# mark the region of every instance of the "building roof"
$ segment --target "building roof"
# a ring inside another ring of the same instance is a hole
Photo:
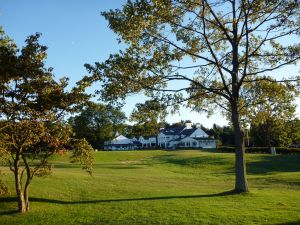
[[[148,136],[144,136],[143,135],[144,139],[156,138],[156,136],[154,135],[150,135]]]
[[[162,133],[166,135],[182,135],[189,136],[193,133],[198,129],[200,128],[186,128],[185,126],[181,126],[179,127],[174,127],[168,128],[161,130]]]
[[[166,135],[179,135],[185,128],[185,126],[182,126],[178,127],[173,127],[162,129],[161,132]]]
[[[199,128],[192,128],[190,129],[185,129],[179,134],[182,135],[189,136],[197,130]]]

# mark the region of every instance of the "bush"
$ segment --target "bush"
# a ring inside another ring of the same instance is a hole
[[[267,154],[271,153],[271,151],[270,147],[247,147],[246,149],[246,153],[262,153]]]
[[[234,153],[235,151],[235,147],[229,146],[221,146],[217,148],[218,151],[226,153]]]
[[[300,148],[295,148],[279,147],[275,147],[277,155],[278,154],[300,154]],[[270,154],[271,152],[270,147],[246,147],[246,153],[255,153]],[[229,146],[220,146],[219,148],[218,146],[218,151],[226,153],[234,153],[235,151],[235,147]]]
[[[1,179],[0,177],[0,196],[7,194],[8,194],[9,191],[7,186],[5,185]],[[1,171],[0,174],[1,176]]]
[[[279,147],[277,148],[276,149],[276,153],[281,154],[300,154],[300,148],[291,148]]]

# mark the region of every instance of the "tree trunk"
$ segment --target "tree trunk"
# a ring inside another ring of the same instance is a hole
[[[29,184],[27,185],[26,183],[27,187],[26,185],[24,192],[24,197],[25,203],[24,201],[25,204],[26,212],[29,211],[29,193],[28,195],[29,191],[28,193]]]
[[[247,192],[249,191],[247,179],[246,174],[246,165],[245,154],[244,137],[244,133],[240,125],[238,109],[237,104],[233,104],[232,107],[232,121],[234,129],[235,143],[235,172],[236,176],[235,185],[235,191],[240,192]]]
[[[24,154],[22,154],[22,158],[26,168],[26,181],[24,189],[24,195],[25,205],[26,211],[29,211],[29,186],[31,179],[31,171],[28,163],[26,158]]]
[[[16,192],[17,196],[18,206],[18,210],[20,213],[24,213],[27,212],[26,205],[26,200],[24,197],[24,195],[22,189],[22,180],[19,169],[19,162],[20,158],[18,152],[14,161],[14,166],[15,184]]]
[[[22,180],[23,174],[21,173],[20,175],[19,161],[20,163],[20,154],[18,153],[16,153],[16,157],[14,161],[14,166],[15,184],[16,192],[17,196],[18,206],[18,210],[20,213],[24,213],[28,211],[29,209],[28,187],[29,185],[28,178],[25,186],[25,190],[23,194],[22,184]]]
[[[19,174],[15,175],[15,180],[16,190],[18,205],[18,211],[21,213],[25,213],[27,211],[26,208],[26,202],[22,191],[22,187],[21,182],[19,178]]]

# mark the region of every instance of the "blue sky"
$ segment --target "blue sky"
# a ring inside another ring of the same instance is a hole
[[[41,44],[48,46],[48,52],[47,65],[54,68],[55,77],[69,76],[71,85],[87,74],[83,65],[86,63],[92,63],[105,60],[110,53],[115,53],[122,47],[117,43],[116,36],[108,27],[108,23],[104,19],[99,12],[122,7],[121,6],[127,1],[123,0],[28,0],[24,1],[18,0],[0,0],[0,27],[2,25],[5,31],[19,46],[23,46],[25,38],[31,34],[38,32],[42,33]],[[196,123],[198,122],[210,128],[214,122],[220,125],[227,125],[226,119],[217,113],[210,118],[193,112],[187,109],[181,109],[179,114],[171,115],[166,119],[170,123],[189,119]],[[123,109],[128,116],[136,103],[144,100],[139,94],[128,98]],[[91,91],[98,87],[92,87]]]
[[[68,76],[72,85],[87,73],[83,65],[86,63],[92,63],[105,60],[110,53],[115,53],[122,47],[117,43],[116,36],[108,27],[108,24],[99,12],[122,7],[126,0],[87,0],[28,0],[24,1],[16,0],[0,0],[0,25],[4,27],[5,32],[20,46],[23,46],[25,38],[31,34],[38,32],[42,33],[41,43],[48,46],[48,52],[47,65],[54,68],[54,72],[56,77]],[[197,113],[191,112],[187,109],[181,109],[179,114],[172,115],[168,116],[167,121],[171,123],[176,122],[182,119],[185,120],[189,119],[196,123],[197,122],[209,127],[214,123],[222,125],[228,122],[218,114],[208,119],[205,115],[201,115]],[[123,109],[128,117],[135,104],[144,100],[139,94],[128,98]],[[98,87],[92,87],[91,91]]]

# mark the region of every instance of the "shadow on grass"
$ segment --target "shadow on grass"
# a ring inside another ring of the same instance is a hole
[[[154,161],[154,165],[156,163],[162,163],[173,164],[182,166],[186,166],[194,168],[206,166],[215,166],[224,168],[225,165],[225,169],[229,169],[234,172],[233,167],[234,169],[234,164],[231,158],[221,157],[217,155],[205,156],[189,157],[185,157],[183,158],[177,155],[173,154],[168,154],[170,155],[162,155],[153,157],[152,160]]]
[[[16,214],[19,212],[16,210],[12,210],[8,211],[0,212],[0,216],[3,215],[11,215]],[[16,202],[16,199],[15,200]]]
[[[275,172],[300,172],[300,155],[274,155],[276,156],[268,155],[257,155],[247,162],[247,172],[250,174],[263,174]],[[162,163],[173,164],[183,166],[194,167],[192,168],[207,166],[216,166],[222,168],[231,172],[234,172],[234,159],[232,158],[224,157],[217,154],[213,154],[209,156],[184,157],[174,154],[169,154],[167,155],[161,155],[153,157],[154,164],[157,163]]]
[[[123,164],[122,163],[116,164],[97,164],[97,163],[93,165],[93,169],[103,168],[110,169],[139,169],[143,168],[142,166],[146,164],[133,164],[129,163]],[[58,168],[69,169],[77,168],[81,169],[81,166],[77,164],[53,164],[54,168]]]
[[[297,221],[289,222],[277,224],[278,225],[299,225],[300,224],[300,220]]]
[[[270,156],[261,156],[259,157],[259,161],[248,162],[247,165],[247,172],[250,174],[263,174],[275,172],[300,172],[300,155],[280,155],[272,156],[268,155]]]
[[[164,200],[181,199],[198,198],[219,197],[223,196],[236,195],[240,193],[233,191],[228,191],[224,192],[211,194],[196,195],[174,196],[161,196],[155,197],[135,198],[113,199],[96,200],[76,201],[66,201],[53,199],[39,198],[32,197],[29,201],[31,202],[50,203],[66,205],[83,204],[105,203],[116,202],[120,202],[141,201],[145,201]],[[0,201],[8,203],[9,202],[17,202],[17,198],[15,197],[3,197],[5,198],[0,198]],[[9,211],[5,212],[0,212],[0,215],[6,215],[16,213],[16,211]]]

